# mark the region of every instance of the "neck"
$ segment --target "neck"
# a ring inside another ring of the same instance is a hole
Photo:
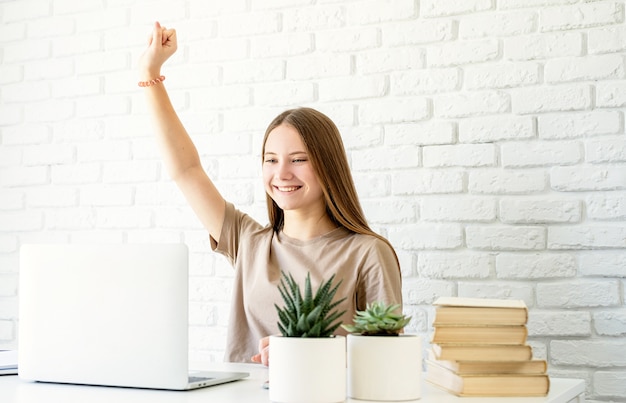
[[[303,216],[291,211],[289,213],[286,210],[284,220],[283,233],[292,238],[305,241],[321,236],[337,228],[337,226],[326,213],[320,216]]]

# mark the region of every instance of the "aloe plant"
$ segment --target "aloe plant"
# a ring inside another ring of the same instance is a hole
[[[282,308],[275,304],[279,319],[278,326],[282,335],[288,337],[308,337],[313,338],[330,337],[341,324],[338,320],[346,311],[340,311],[334,309],[347,298],[341,299],[337,301],[333,301],[341,281],[333,286],[334,273],[327,282],[322,281],[314,296],[312,291],[310,273],[306,276],[303,293],[291,274],[283,272],[278,288],[285,304]]]
[[[357,311],[353,320],[355,325],[345,324],[341,326],[350,333],[356,333],[368,336],[397,336],[410,321],[411,318],[401,314],[393,313],[400,308],[400,304],[394,304],[388,305],[380,301],[376,301],[371,304],[368,303],[364,311]]]

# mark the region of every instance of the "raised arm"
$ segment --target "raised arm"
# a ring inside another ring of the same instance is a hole
[[[164,85],[161,82],[142,88],[146,95],[147,103],[156,129],[158,140],[166,167],[170,176],[182,191],[188,202],[206,229],[213,238],[218,242],[222,226],[225,212],[225,201],[202,167],[198,153],[196,148],[177,115],[172,105]],[[177,49],[177,41],[175,29],[167,29],[156,22],[149,40],[148,47],[141,57],[140,62],[140,80],[146,82],[161,76],[161,68],[163,64]]]

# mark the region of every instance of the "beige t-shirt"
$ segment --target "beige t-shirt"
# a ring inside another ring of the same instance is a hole
[[[219,243],[211,239],[213,249],[227,257],[235,269],[235,279],[229,326],[225,360],[231,362],[250,362],[250,358],[258,352],[258,342],[263,337],[279,333],[277,324],[278,320],[275,304],[282,308],[284,304],[277,287],[279,283],[282,270],[290,273],[299,284],[303,285],[307,272],[311,272],[311,280],[314,294],[321,281],[327,281],[334,272],[336,281],[342,280],[335,298],[348,297],[338,308],[347,312],[341,318],[342,323],[351,323],[356,310],[364,310],[367,302],[380,301],[402,304],[401,281],[400,269],[392,249],[388,244],[373,236],[353,233],[341,227],[312,240],[302,241],[288,237],[282,232],[276,234],[270,226],[263,226],[247,215],[235,209],[231,203],[226,203],[226,212]],[[341,327],[334,333],[345,334]]]

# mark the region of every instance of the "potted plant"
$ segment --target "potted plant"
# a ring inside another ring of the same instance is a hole
[[[387,305],[381,302],[375,302],[367,305],[366,310],[355,313],[353,325],[346,324],[341,326],[350,333],[347,337],[347,351],[348,367],[347,382],[348,396],[355,399],[385,401],[402,401],[419,399],[421,395],[422,350],[420,337],[416,335],[400,334],[411,318],[397,312],[400,306],[396,304]]]
[[[333,301],[341,281],[333,286],[334,275],[326,282],[322,281],[314,296],[312,290],[310,273],[306,276],[303,293],[293,277],[283,272],[278,289],[285,304],[283,308],[275,305],[279,320],[278,325],[281,335],[270,336],[269,393],[270,400],[274,402],[312,402],[325,403],[344,402],[346,394],[346,345],[344,336],[334,336],[333,332],[341,325],[339,318],[346,312],[336,309],[345,298]]]

